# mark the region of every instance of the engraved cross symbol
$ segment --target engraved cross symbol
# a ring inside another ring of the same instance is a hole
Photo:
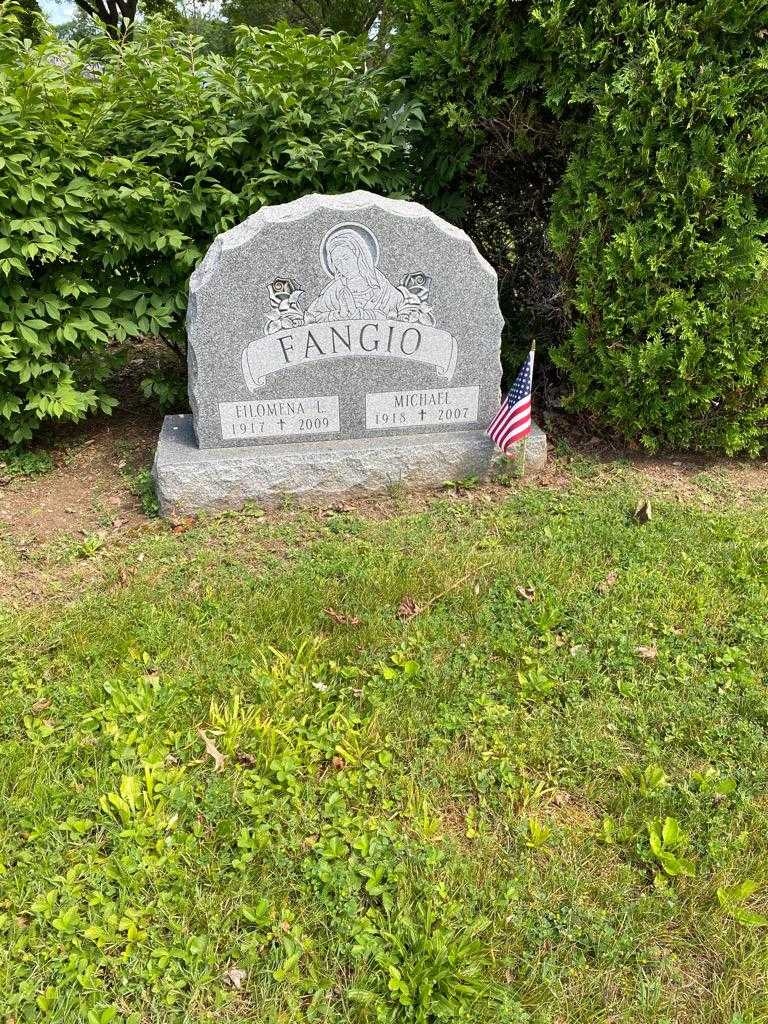
[[[426,414],[424,409],[421,409],[420,412],[420,418],[423,423]]]
[[[285,421],[281,418],[279,421],[279,424],[281,432],[283,431],[285,425]]]

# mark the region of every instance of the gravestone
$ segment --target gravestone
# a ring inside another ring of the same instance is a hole
[[[496,274],[466,234],[419,205],[359,191],[339,196],[310,195],[284,205],[264,208],[216,239],[191,278],[187,321],[190,415],[165,417],[153,471],[163,513],[234,507],[249,499],[273,505],[288,495],[308,501],[380,491],[397,484],[429,484],[487,474],[497,454],[484,431],[500,404],[500,339],[503,322],[498,303]],[[546,457],[546,437],[535,427],[526,447],[526,469],[538,469]]]

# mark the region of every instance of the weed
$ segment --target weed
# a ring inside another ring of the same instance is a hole
[[[85,559],[90,558],[102,550],[105,544],[104,538],[101,534],[95,533],[87,536],[73,548],[76,557]]]
[[[159,515],[159,506],[156,495],[154,481],[149,470],[145,467],[136,471],[125,474],[132,492],[139,499],[143,513],[151,518]]]
[[[10,449],[0,450],[0,479],[4,478],[9,479],[20,477],[32,477],[46,474],[52,470],[54,465],[53,459],[50,453],[43,451],[25,451]]]

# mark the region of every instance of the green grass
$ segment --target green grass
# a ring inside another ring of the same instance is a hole
[[[630,518],[638,494],[628,478],[574,481],[570,493],[523,488],[500,504],[449,496],[425,510],[375,522],[344,513],[223,516],[175,534],[162,525],[129,545],[88,552],[93,577],[83,597],[0,614],[0,822],[0,1000],[7,1021],[165,1022],[575,1024],[583,1022],[753,1024],[767,1020],[768,766],[768,533],[765,504],[729,512],[655,500],[652,523],[637,527]],[[405,595],[425,609],[407,622],[396,616]],[[199,729],[225,759],[219,772]],[[360,620],[359,625],[335,623],[325,609]]]
[[[5,449],[0,451],[0,480],[8,480],[18,477],[31,477],[46,474],[53,469],[53,459],[50,453],[45,451],[27,452]]]

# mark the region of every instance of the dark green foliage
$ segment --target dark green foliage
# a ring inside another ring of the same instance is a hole
[[[573,409],[597,414],[604,426],[651,449],[666,444],[716,451],[756,453],[768,439],[768,252],[765,247],[768,164],[768,69],[765,62],[768,10],[764,3],[717,0],[655,4],[641,0],[523,4],[479,0],[422,0],[401,6],[392,69],[426,100],[429,129],[419,153],[423,195],[464,220],[506,277],[505,314],[522,339],[510,338],[515,358],[530,336],[555,342],[550,351],[567,384]],[[548,200],[565,164],[567,168],[558,189],[549,237],[559,259],[554,265],[539,227],[549,217]],[[571,328],[565,329],[557,271],[563,277]]]
[[[652,449],[661,444],[756,454],[768,437],[768,260],[765,195],[768,182],[768,69],[765,58],[768,12],[767,5],[718,0],[660,5],[604,2],[596,3],[543,4],[539,15],[548,59],[546,71],[549,103],[573,126],[576,146],[555,205],[552,239],[567,269],[575,326],[553,357],[572,381],[574,408],[596,412],[604,424]]]
[[[303,28],[311,33],[318,33],[325,29],[337,32],[345,32],[353,36],[366,35],[379,15],[383,5],[375,0],[224,0],[221,13],[233,25],[244,24],[265,27],[272,27],[283,21]]]
[[[312,191],[340,192],[360,186],[391,194],[407,187],[403,155],[410,117],[389,118],[362,64],[361,50],[338,36],[314,37],[287,28],[275,33],[240,30],[235,54],[227,58],[204,53],[201,42],[175,33],[166,23],[151,22],[128,44],[102,38],[74,47],[49,37],[29,49],[9,32],[0,36],[0,80],[4,117],[0,141],[0,442],[19,443],[50,419],[80,419],[89,412],[113,406],[108,380],[114,361],[111,342],[149,333],[182,342],[187,278],[214,236],[267,203],[283,202]]]
[[[21,39],[28,39],[34,42],[38,41],[40,37],[40,27],[39,20],[42,14],[39,4],[36,0],[14,0],[12,9],[13,13],[13,22],[10,29]]]
[[[424,104],[427,126],[416,150],[422,194],[447,215],[460,216],[465,203],[464,190],[482,185],[497,172],[499,161],[533,153],[541,116],[538,101],[540,65],[527,51],[526,35],[530,4],[483,0],[466,3],[461,0],[399,0],[393,5],[398,23],[389,69],[393,79],[403,78]]]
[[[504,367],[514,376],[533,337],[541,344],[560,339],[563,331],[562,286],[547,234],[550,198],[561,177],[564,160],[559,125],[544,105],[541,57],[530,45],[530,1],[511,4],[497,0],[476,0],[470,4],[453,0],[421,0],[396,4],[397,28],[389,71],[393,78],[401,78],[425,106],[425,131],[415,149],[422,200],[450,219],[461,222],[499,273],[501,303],[507,324],[503,348]]]
[[[394,195],[415,183],[429,206],[467,226],[500,273],[502,302],[507,319],[506,360],[515,364],[533,336],[557,368],[573,409],[598,416],[603,427],[649,448],[668,445],[755,455],[768,439],[768,251],[765,246],[768,172],[768,71],[764,57],[768,12],[765,4],[714,0],[656,5],[640,0],[515,3],[499,0],[403,0],[394,4],[395,32],[380,32],[380,49],[391,51],[386,85],[365,69],[363,50],[336,37],[308,37],[298,30],[240,34],[234,54],[221,58],[161,22],[142,29],[131,45],[98,39],[70,51],[49,38],[28,49],[19,41],[18,19],[2,38],[0,78],[5,112],[0,148],[0,441],[22,442],[41,421],[109,408],[109,342],[142,333],[161,333],[178,344],[188,274],[213,236],[262,205],[316,190],[341,191],[360,185]],[[369,15],[353,4],[341,13],[363,31]],[[324,23],[340,9],[318,4]],[[423,106],[423,132],[412,132]]]

